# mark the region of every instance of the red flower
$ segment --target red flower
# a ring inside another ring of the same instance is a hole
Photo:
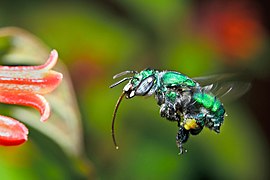
[[[198,15],[197,24],[201,27],[197,27],[197,29],[205,34],[209,37],[216,42],[216,46],[219,51],[228,57],[223,59],[228,63],[234,63],[234,61],[244,61],[249,60],[259,52],[262,46],[264,37],[264,30],[260,18],[260,12],[255,5],[250,4],[249,1],[215,1],[211,2],[203,5],[201,11]]]
[[[47,120],[50,114],[50,108],[48,103],[43,95],[51,92],[58,86],[62,79],[62,74],[54,71],[50,69],[56,64],[58,56],[57,51],[53,50],[51,53],[49,58],[45,64],[38,66],[0,66],[0,103],[21,105],[26,106],[30,106],[35,108],[40,111],[41,117],[41,121],[43,122]],[[18,145],[26,141],[27,139],[28,130],[23,124],[12,118],[0,115],[0,145]]]

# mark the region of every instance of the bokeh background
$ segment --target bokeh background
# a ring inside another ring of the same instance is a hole
[[[269,179],[269,165],[270,120],[269,115],[270,87],[270,3],[266,0],[203,0],[151,0],[147,1],[139,0],[108,0],[92,1],[82,0],[50,1],[46,0],[12,1],[0,1],[0,27],[15,26],[27,30],[38,37],[50,47],[58,50],[61,60],[66,66],[72,81],[76,99],[81,118],[72,119],[79,122],[82,136],[78,135],[82,143],[80,147],[70,139],[69,144],[74,144],[73,149],[80,148],[77,154],[70,153],[52,138],[48,138],[43,132],[29,124],[30,132],[28,142],[18,147],[0,147],[0,179]],[[253,87],[240,99],[224,104],[228,115],[219,135],[207,129],[197,136],[192,136],[185,146],[189,152],[181,156],[177,156],[178,150],[175,144],[177,125],[159,117],[159,109],[153,97],[147,98],[140,97],[123,101],[119,109],[116,124],[116,136],[121,149],[115,150],[111,137],[111,122],[113,109],[124,85],[109,90],[109,86],[115,82],[111,76],[125,70],[141,70],[147,67],[179,71],[191,77],[227,72],[245,72],[250,79]],[[10,106],[1,105],[0,113],[7,112]],[[24,119],[32,118],[25,116]]]

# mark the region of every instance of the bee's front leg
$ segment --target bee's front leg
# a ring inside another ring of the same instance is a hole
[[[160,113],[161,117],[165,117],[167,119],[171,121],[175,121],[180,122],[180,116],[176,108],[175,102],[173,101],[172,101],[166,97],[165,93],[161,92],[159,92],[155,94],[155,97],[157,101],[157,103],[160,107]]]
[[[176,144],[179,149],[179,155],[183,154],[183,153],[188,151],[183,147],[183,143],[184,143],[188,140],[189,136],[189,130],[187,130],[182,126],[180,126],[180,127],[177,134],[176,139]]]

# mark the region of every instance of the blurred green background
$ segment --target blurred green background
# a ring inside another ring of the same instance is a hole
[[[52,1],[38,0],[18,1],[0,1],[0,27],[13,26],[24,28],[38,37],[50,47],[58,50],[61,60],[67,67],[70,74],[81,114],[81,119],[76,119],[81,122],[83,144],[79,154],[75,155],[69,154],[51,138],[48,137],[35,128],[30,128],[29,141],[18,147],[0,147],[0,179],[269,179],[269,145],[270,135],[269,131],[270,69],[270,25],[269,2],[265,0],[254,1],[192,0],[188,1],[180,0],[136,0],[108,0],[92,1],[80,0]],[[109,90],[109,86],[115,82],[112,78],[114,74],[127,70],[141,70],[147,67],[179,71],[191,77],[207,75],[216,73],[246,71],[252,79],[252,87],[246,95],[234,102],[226,103],[225,107],[228,115],[219,135],[207,129],[197,136],[192,136],[184,146],[190,151],[182,156],[177,156],[178,150],[175,144],[177,129],[176,123],[172,123],[159,117],[159,109],[153,97],[124,100],[119,108],[116,125],[116,136],[121,149],[115,150],[111,137],[111,122],[114,106],[122,90],[122,86]],[[11,106],[4,106],[0,111],[7,109]]]

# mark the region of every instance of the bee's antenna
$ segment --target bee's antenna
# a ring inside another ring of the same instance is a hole
[[[119,106],[125,94],[124,90],[123,92],[119,97],[115,106],[114,112],[113,112],[112,127],[111,129],[112,137],[116,150],[117,149],[119,148],[116,142],[116,140],[114,131],[114,127],[117,111]]]
[[[126,77],[121,80],[111,85],[110,88],[112,88],[120,84],[125,81],[129,80],[133,77]]]
[[[134,74],[139,72],[135,71],[131,71],[127,70],[129,71],[125,71],[117,74],[113,76],[113,79],[115,79],[119,77],[123,76],[127,74]]]

